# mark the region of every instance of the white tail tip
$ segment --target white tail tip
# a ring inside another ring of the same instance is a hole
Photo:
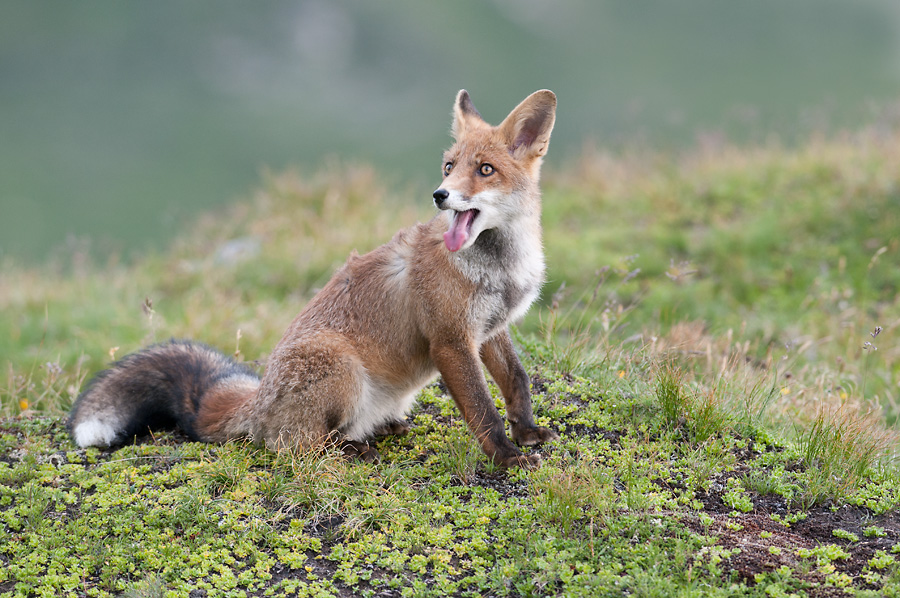
[[[76,443],[79,447],[84,448],[91,446],[106,447],[110,445],[116,437],[116,428],[108,422],[93,419],[77,424],[73,429],[73,436]]]

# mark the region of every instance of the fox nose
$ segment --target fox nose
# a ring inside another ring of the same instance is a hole
[[[440,188],[433,192],[434,203],[437,208],[442,209],[443,204],[448,198],[450,194],[446,189]]]

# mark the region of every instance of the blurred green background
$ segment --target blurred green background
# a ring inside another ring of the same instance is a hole
[[[439,154],[447,146],[450,108],[456,90],[466,87],[487,121],[496,122],[530,91],[547,87],[559,94],[560,108],[549,163],[562,168],[589,142],[615,149],[635,143],[666,149],[693,145],[699,135],[721,135],[741,143],[764,143],[773,134],[786,143],[815,131],[870,124],[900,97],[900,3],[895,0],[697,0],[673,1],[504,0],[427,3],[410,0],[364,0],[149,2],[4,0],[0,7],[0,255],[27,262],[42,260],[89,238],[94,255],[131,254],[162,246],[196,212],[246,196],[258,183],[261,170],[295,166],[312,171],[333,156],[374,163],[404,190],[425,203],[439,177]]]

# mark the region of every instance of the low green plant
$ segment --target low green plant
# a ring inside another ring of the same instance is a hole
[[[278,485],[281,490],[278,503],[282,509],[289,513],[304,514],[316,520],[328,519],[343,511],[344,502],[348,492],[344,479],[346,465],[340,452],[334,449],[319,451],[307,451],[300,449],[284,449],[271,458],[270,465],[282,481]],[[266,490],[271,493],[271,486]]]
[[[868,561],[868,566],[872,568],[882,570],[887,568],[896,566],[896,558],[882,550],[878,550],[872,558]]]
[[[218,451],[214,450],[210,452],[210,459],[206,466],[201,472],[200,481],[205,487],[207,492],[213,496],[220,496],[225,493],[233,490],[243,483],[247,478],[252,465],[252,455],[236,448],[232,447],[232,450]]]
[[[745,490],[739,478],[733,477],[727,480],[726,487],[723,497],[723,502],[728,506],[738,511],[746,513],[753,511],[752,501],[749,495]]]
[[[789,476],[785,472],[783,466],[779,466],[771,469],[755,469],[744,475],[741,479],[743,486],[749,490],[761,495],[778,495],[784,497],[789,503],[801,491],[800,486]]]
[[[849,542],[859,542],[859,537],[855,534],[844,529],[837,528],[832,531],[832,535],[838,538],[843,539]]]
[[[801,558],[814,558],[820,566],[826,565],[835,560],[845,560],[850,558],[850,554],[840,547],[834,544],[828,544],[809,549],[803,548],[797,549],[797,555]]]

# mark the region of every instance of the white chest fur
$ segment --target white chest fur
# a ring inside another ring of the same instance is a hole
[[[476,293],[471,308],[470,317],[483,338],[488,338],[511,322],[520,319],[538,296],[544,279],[545,263],[540,237],[536,235],[520,235],[514,236],[492,229],[482,233],[477,241],[469,248],[454,255],[454,262],[463,274],[476,285]]]

